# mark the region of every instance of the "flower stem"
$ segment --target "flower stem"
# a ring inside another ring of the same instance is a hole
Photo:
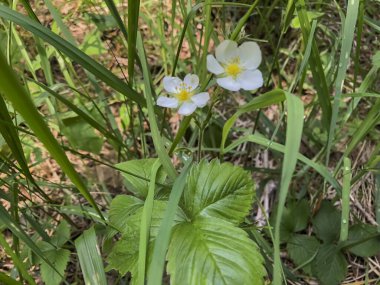
[[[198,150],[197,157],[197,162],[199,163],[202,157],[202,147],[204,131],[204,126],[205,125],[201,124],[199,130],[200,133],[199,134]]]

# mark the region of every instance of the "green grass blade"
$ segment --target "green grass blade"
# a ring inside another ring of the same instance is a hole
[[[360,62],[359,62],[361,50],[364,20],[365,8],[365,0],[360,0],[359,7],[359,11],[357,29],[356,44],[357,44],[355,48],[354,69],[353,90],[355,93],[357,82],[357,76],[359,75],[360,71]]]
[[[276,66],[279,68],[279,54],[282,42],[283,42],[284,36],[290,25],[291,21],[294,16],[293,16],[295,8],[295,5],[293,0],[288,0],[287,5],[283,19],[283,24],[281,30],[275,50],[272,63],[270,68],[268,77],[265,83],[265,86],[269,86],[270,80],[271,80],[271,76],[270,76],[273,72]],[[261,24],[266,22],[263,18],[260,24],[259,29],[261,31],[263,30],[260,26],[264,26]]]
[[[320,54],[315,39],[313,39],[312,50],[311,56],[309,61],[309,65],[313,75],[313,79],[317,90],[318,98],[322,111],[322,122],[325,129],[328,130],[330,124],[332,113],[329,91],[323,67],[321,61]],[[305,4],[304,0],[298,0],[296,7],[304,40],[307,44],[311,31],[310,22],[307,15]]]
[[[186,184],[186,178],[188,174],[192,160],[190,159],[186,164],[184,168],[181,173],[175,181],[169,197],[168,206],[166,210],[161,224],[158,231],[153,252],[152,261],[150,265],[147,278],[149,279],[147,285],[161,285],[165,262],[166,253],[168,248],[171,234],[171,230],[174,223],[174,220],[179,202]]]
[[[36,43],[36,48],[40,56],[41,62],[41,67],[44,72],[45,77],[48,84],[51,85],[55,82],[54,81],[53,76],[50,64],[43,41],[42,40],[36,37],[35,39]],[[34,21],[39,24],[41,24],[37,16],[34,12],[28,0],[21,0],[20,2],[22,3],[27,12],[29,17]]]
[[[315,20],[313,20],[309,37],[305,50],[303,58],[299,69],[297,73],[296,78],[289,89],[291,93],[292,92],[293,92],[295,87],[296,87],[300,79],[303,75],[308,62],[311,54],[312,46],[315,32],[317,25],[317,21]],[[299,87],[302,88],[302,86]]]
[[[30,4],[28,0],[20,0],[20,1],[24,7],[27,12],[29,17],[35,21],[41,24],[41,23],[38,18],[36,14],[34,12],[31,5]]]
[[[75,39],[72,35],[70,31],[63,22],[62,17],[60,13],[55,7],[52,3],[51,0],[44,0],[44,1],[59,29],[63,35],[65,39],[67,39],[71,44],[75,45]],[[65,62],[61,53],[60,52],[56,52],[56,56],[61,68],[61,70],[66,80],[70,86],[75,86],[75,85],[67,69],[66,64],[71,65],[71,63],[69,63]],[[73,70],[72,66],[71,67]]]
[[[142,215],[141,220],[140,232],[139,247],[138,270],[138,275],[137,285],[144,285],[145,283],[146,268],[147,256],[147,251],[149,243],[149,234],[150,230],[153,207],[155,190],[156,186],[155,184],[156,180],[157,173],[161,165],[160,161],[158,160],[152,165],[151,176],[151,180],[149,186],[148,194],[145,201]]]
[[[343,177],[342,198],[342,203],[341,201],[342,209],[341,227],[340,236],[340,242],[343,242],[347,240],[348,236],[349,221],[350,201],[350,194],[351,182],[352,174],[351,165],[351,161],[348,157],[344,159],[343,173]]]
[[[178,62],[183,43],[187,32],[189,32],[188,28],[191,21],[195,16],[197,11],[201,8],[205,6],[205,2],[201,2],[191,7],[187,15],[184,15],[185,20],[182,29],[179,40],[176,54],[174,60],[173,65],[172,76],[174,76],[176,71],[176,69]],[[213,1],[211,6],[222,5],[228,5],[235,6],[249,7],[249,6],[245,4],[233,3],[229,3]],[[190,39],[189,37],[190,44],[192,47],[192,49],[194,49],[192,39],[193,41],[193,37],[191,37]],[[238,30],[239,29],[235,28],[234,32]],[[237,33],[241,32],[239,30]],[[209,79],[205,81],[208,82]]]
[[[116,6],[114,1],[112,0],[106,0],[103,2],[105,2],[112,15],[116,22],[124,37],[127,42],[128,40],[128,35],[127,30],[119,13]],[[129,8],[129,5],[128,6]]]
[[[180,53],[182,49],[183,42],[185,38],[186,32],[190,22],[193,18],[195,15],[196,11],[202,7],[203,7],[204,3],[199,3],[192,8],[186,17],[184,22],[183,29],[182,29],[178,45],[176,55],[174,59],[173,65],[172,76],[174,76],[176,71],[177,64],[179,59]]]
[[[54,6],[50,0],[44,0],[49,10],[57,24],[65,39],[69,41],[73,45],[77,48],[77,44],[76,40],[69,29],[67,27],[62,20],[62,16],[58,10]],[[62,53],[58,52],[57,59],[61,66],[62,71],[68,84],[72,87],[76,85],[69,82],[73,82],[72,81],[68,74],[67,68],[62,68],[66,63],[74,75],[75,72],[71,62],[64,61]],[[95,76],[91,73],[85,69],[85,72],[89,80],[95,89],[95,93],[99,96],[100,100],[105,100],[104,93],[99,84],[96,80]],[[111,113],[107,107],[107,114],[111,125],[117,125],[114,121],[114,117]],[[121,134],[120,134],[118,129],[115,129],[115,133],[119,138],[118,140],[120,141]]]
[[[96,235],[94,227],[92,227],[85,231],[80,237],[75,240],[75,245],[78,255],[80,264],[84,278],[85,284],[90,285],[96,284],[97,285],[107,285],[107,281],[106,278],[102,259],[97,242]]]
[[[362,122],[357,128],[355,134],[352,138],[350,142],[348,144],[343,154],[342,158],[337,165],[335,170],[335,174],[337,172],[345,156],[347,158],[354,149],[364,138],[378,123],[380,119],[380,99],[377,99],[374,105],[371,109],[366,117]]]
[[[376,93],[369,93],[363,92],[365,93],[356,93],[342,94],[342,97],[347,98],[347,97],[356,98],[362,98],[367,97],[380,98],[380,94]]]
[[[212,32],[214,31],[213,26],[211,19],[211,8],[212,0],[205,0],[205,6],[203,10],[204,26],[204,31],[203,44],[200,50],[202,50],[200,61],[198,64],[198,70],[199,70],[198,74],[200,78],[205,78],[207,75],[206,63],[206,59],[208,52],[209,45]]]
[[[337,77],[335,83],[335,94],[331,122],[329,129],[328,139],[326,153],[326,165],[328,165],[332,144],[334,140],[337,122],[339,111],[339,106],[341,102],[341,96],[344,82],[349,62],[355,32],[355,28],[357,20],[359,6],[360,0],[352,0],[348,2],[347,15],[344,23],[342,45],[340,55],[338,72]]]
[[[375,31],[380,32],[380,21],[376,21],[376,20],[366,16],[364,18],[364,22],[369,26],[375,30]]]
[[[173,141],[169,151],[169,152],[170,157],[173,153],[176,147],[185,134],[188,127],[189,127],[192,117],[193,116],[186,116],[182,121],[180,124],[178,131]]]
[[[34,65],[33,67],[32,61],[26,49],[26,46],[21,39],[18,32],[13,25],[12,30],[12,34],[15,40],[15,42],[17,45],[17,47],[20,51],[22,55],[23,60],[25,60],[25,65],[32,75],[35,80],[37,80],[37,77],[34,70]]]
[[[12,278],[6,275],[5,273],[1,272],[0,273],[0,284],[15,285],[22,285],[23,283]]]
[[[44,0],[45,3],[58,27],[59,27],[59,29],[67,41],[68,41],[72,44],[75,45],[76,41],[75,39],[68,28],[67,28],[62,19],[62,17],[60,13],[55,7],[51,1],[52,0]]]
[[[243,28],[243,27],[248,20],[251,15],[253,11],[256,7],[259,2],[259,0],[256,0],[250,7],[248,10],[239,21],[237,24],[230,37],[231,40],[236,40],[237,39],[239,34]]]
[[[12,69],[7,65],[6,60],[2,54],[0,53],[0,77],[2,79],[0,82],[0,90],[6,98],[10,101],[17,112],[19,112],[30,127],[52,156],[57,162],[70,179],[76,186],[85,199],[97,210],[100,215],[102,215],[97,205],[80,177],[70,162],[62,149],[50,131],[45,122],[35,107],[31,99],[25,91],[18,80]]]
[[[46,86],[41,83],[34,81],[34,83],[41,87],[43,89],[55,98],[64,104],[79,116],[83,119],[90,125],[97,130],[107,138],[118,144],[119,146],[123,146],[124,144],[115,136],[102,125],[91,116],[79,108],[73,103],[57,92]]]
[[[19,137],[15,128],[14,127],[13,123],[8,111],[7,107],[2,97],[0,95],[0,132],[4,139],[7,143],[13,154],[15,158],[18,162],[24,174],[32,183],[36,184],[33,177],[29,170],[28,166]]]
[[[12,261],[17,268],[22,277],[30,284],[36,284],[32,277],[29,274],[26,267],[25,268],[25,263],[23,263],[15,252],[14,252],[5,239],[2,233],[0,231],[0,244],[1,246],[7,254],[11,257]]]
[[[172,180],[175,180],[177,173],[164,146],[157,123],[155,114],[154,109],[153,95],[150,78],[149,68],[146,57],[141,36],[142,35],[138,34],[137,43],[137,47],[139,54],[142,66],[144,78],[144,82],[148,114],[152,136],[153,142],[156,149],[157,154],[165,170],[168,174]]]
[[[259,134],[245,136],[235,141],[225,148],[225,153],[227,153],[234,149],[240,145],[245,142],[252,142],[261,145],[270,149],[278,152],[285,153],[285,146],[281,144],[272,141]],[[340,193],[341,191],[341,187],[337,180],[332,176],[330,172],[325,166],[318,163],[310,159],[299,153],[297,155],[297,159],[302,162],[306,165],[312,168],[316,171],[327,181]]]
[[[362,82],[360,86],[357,90],[356,93],[365,93],[376,81],[378,77],[378,72],[380,68],[380,64],[377,64],[374,59],[378,56],[380,59],[380,51],[378,51],[375,55],[372,60],[374,61],[373,66],[367,74]],[[347,122],[358,105],[361,99],[360,95],[358,98],[354,98],[347,109],[345,113],[346,114],[341,114],[344,116],[343,123]],[[342,96],[347,96],[344,94],[342,94]]]
[[[238,118],[240,116],[245,113],[264,108],[284,101],[286,97],[285,96],[285,92],[279,89],[275,89],[259,96],[255,98],[248,103],[240,107],[234,115],[229,118],[226,122],[223,127],[221,144],[220,151],[221,157],[225,152],[224,147],[225,149],[225,143],[227,139],[229,133],[233,125]]]
[[[375,209],[376,221],[378,225],[377,228],[377,232],[380,233],[380,173],[376,173],[375,176]],[[378,164],[377,162],[377,167],[379,170],[380,166],[380,159]]]
[[[275,227],[274,259],[274,276],[273,285],[281,285],[282,283],[280,251],[280,229],[281,221],[284,211],[285,204],[289,186],[294,172],[297,160],[297,157],[299,150],[303,128],[303,123],[304,109],[302,101],[297,97],[289,93],[285,92],[287,110],[288,114],[284,158],[281,177],[281,182]]]
[[[285,33],[289,27],[292,20],[294,14],[295,6],[294,0],[289,0],[287,3],[285,12],[284,23],[284,24],[282,29]]]
[[[178,44],[176,55],[174,59],[173,65],[172,76],[174,76],[178,62],[184,39],[187,31],[188,33],[188,28],[191,20],[193,19],[196,14],[198,10],[206,5],[204,2],[200,2],[192,7],[191,8],[185,18],[185,19]],[[222,5],[223,6],[229,6],[248,7],[249,9],[245,14],[243,18],[239,21],[237,25],[233,31],[231,37],[232,40],[236,39],[242,28],[248,19],[254,9],[258,3],[256,0],[252,5],[243,4],[239,3],[225,2],[212,1],[212,6]],[[209,76],[204,82],[208,82],[211,77]],[[200,86],[204,87],[204,83]],[[190,40],[193,38],[189,39]]]
[[[128,34],[127,38],[128,42],[128,73],[130,84],[132,84],[134,75],[134,65],[136,57],[136,53],[137,35],[139,29],[138,27],[138,23],[140,4],[140,0],[128,0]]]
[[[9,24],[7,32],[7,40],[6,51],[6,55],[7,61],[9,65],[12,65],[12,45],[13,47],[12,40],[12,34],[13,26],[12,22],[9,22]],[[15,9],[15,3],[10,2],[9,5],[12,9]]]
[[[81,51],[69,42],[61,38],[45,27],[29,19],[23,15],[14,11],[3,5],[0,5],[0,17],[14,22],[42,39],[56,48],[71,59],[80,64],[83,68],[87,70],[114,89],[133,101],[143,106],[146,104],[144,98],[134,90],[127,85],[127,84],[112,73],[106,68]]]
[[[30,213],[29,209],[21,209],[20,212],[21,212],[23,217],[33,229],[36,233],[41,236],[42,240],[43,240],[51,244],[51,241],[49,236],[45,231],[44,225],[39,224],[40,220],[38,221],[32,216],[28,214]]]
[[[55,271],[60,275],[61,275],[55,268],[53,264],[49,261],[44,254],[36,244],[25,232],[12,218],[2,204],[0,202],[0,222],[1,222],[16,236],[23,242],[24,242],[27,247],[43,260]]]

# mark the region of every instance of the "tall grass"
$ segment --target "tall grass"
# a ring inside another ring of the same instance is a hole
[[[65,281],[68,275],[50,257],[41,241],[60,249],[53,240],[59,221],[66,220],[73,230],[62,249],[69,249],[80,266],[85,284],[105,284],[115,273],[105,272],[104,258],[116,229],[110,229],[107,213],[112,195],[105,181],[96,181],[75,164],[83,160],[114,171],[117,162],[142,158],[159,157],[151,176],[155,178],[161,166],[168,175],[167,184],[162,185],[154,178],[149,181],[149,191],[145,203],[139,238],[138,284],[161,284],[165,269],[165,259],[176,210],[185,187],[188,170],[193,160],[217,158],[237,164],[254,171],[259,187],[257,193],[262,194],[266,181],[275,181],[277,189],[273,205],[264,210],[272,236],[250,218],[243,226],[263,249],[269,280],[275,285],[303,277],[281,260],[281,252],[288,249],[283,236],[283,224],[292,201],[306,199],[314,216],[309,221],[309,233],[313,232],[312,220],[327,197],[341,206],[339,243],[349,241],[350,219],[359,220],[350,203],[353,189],[373,174],[373,217],[380,224],[379,140],[380,104],[378,81],[380,54],[368,40],[372,34],[378,35],[380,27],[374,13],[379,4],[357,0],[329,3],[321,1],[255,1],[251,3],[215,1],[107,1],[97,3],[90,1],[74,1],[77,10],[65,11],[52,0],[44,0],[50,24],[48,29],[39,7],[26,0],[0,4],[0,31],[6,41],[0,41],[0,169],[0,243],[17,273],[13,275],[0,273],[0,281],[9,284],[34,283],[40,274],[33,266],[45,262],[53,273]],[[254,39],[260,44],[263,54],[262,70],[266,84],[256,92],[231,93],[220,89],[206,68],[206,58],[224,38],[242,42]],[[201,89],[210,91],[213,97],[212,104],[196,114],[178,119],[174,112],[160,109],[155,103],[158,95],[163,94],[161,79],[165,76],[181,76],[192,72],[199,74]],[[149,237],[156,185],[171,188],[168,205],[156,239],[153,255],[149,257]],[[61,181],[55,185],[41,176],[35,169],[51,157],[57,163]],[[77,17],[89,30],[84,39],[77,39],[70,28],[76,23],[71,17]],[[274,167],[270,169],[253,163],[262,151],[268,153]],[[83,47],[87,44],[91,47],[103,46],[109,53],[87,55]],[[96,30],[107,36],[114,30],[121,31],[110,43],[105,43]],[[123,171],[140,179],[145,177],[124,169]],[[39,258],[39,263],[30,258],[29,251]],[[90,227],[77,225],[78,218]],[[118,194],[125,190],[122,185],[117,185]],[[115,60],[118,68],[110,68]],[[105,157],[111,152],[111,162]]]

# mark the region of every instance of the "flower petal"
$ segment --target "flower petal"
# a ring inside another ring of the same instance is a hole
[[[245,42],[238,48],[239,52],[240,60],[240,64],[246,69],[252,70],[257,68],[260,64],[262,59],[262,56],[260,48],[256,42]]]
[[[208,71],[214,74],[218,75],[223,73],[224,71],[223,67],[222,67],[213,55],[208,55],[207,58],[207,67]]]
[[[197,106],[194,103],[190,102],[184,102],[179,109],[178,112],[180,115],[184,115],[186,116],[192,114],[195,110]]]
[[[238,52],[237,43],[233,41],[229,40],[224,40],[226,41],[221,42],[216,49],[215,54],[216,58],[219,62],[227,64],[230,60],[238,56]]]
[[[165,90],[170,93],[177,93],[181,83],[182,83],[182,80],[177,77],[165,76],[163,80],[163,85]]]
[[[198,87],[199,83],[199,79],[197,75],[193,74],[187,74],[184,79],[184,83],[190,87],[190,90],[188,91],[192,91]]]
[[[234,77],[229,76],[228,77],[218,78],[217,81],[218,85],[224,88],[225,89],[232,91],[238,91],[240,88],[240,83],[233,78]]]
[[[262,73],[258,70],[247,70],[243,72],[236,78],[239,83],[242,89],[247,90],[252,90],[260,88],[263,84],[263,78]]]
[[[196,105],[196,106],[201,108],[205,106],[209,100],[210,98],[209,93],[207,92],[203,92],[192,96],[191,99]]]
[[[174,108],[178,107],[178,100],[176,98],[172,98],[164,96],[159,96],[156,103],[158,106],[170,108]]]

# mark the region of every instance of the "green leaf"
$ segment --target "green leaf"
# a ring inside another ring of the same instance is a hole
[[[85,120],[79,116],[76,116],[64,119],[61,121],[65,125],[62,129],[62,133],[66,136],[70,143],[75,149],[79,149],[90,152],[95,154],[99,154],[101,150],[103,144],[103,140]]]
[[[304,272],[310,275],[312,274],[311,267],[311,262],[315,257],[317,252],[320,245],[319,241],[315,237],[311,236],[303,235],[293,235],[291,239],[287,242],[287,250],[290,257],[297,267],[301,267]]]
[[[360,223],[353,226],[349,229],[349,233],[348,242],[356,242],[365,241],[350,248],[349,249],[350,252],[358,256],[365,257],[370,257],[375,255],[380,252],[380,239],[379,235],[376,237],[373,236],[377,234],[377,227],[375,226]]]
[[[151,241],[155,239],[158,233],[159,227],[161,223],[163,217],[168,204],[168,202],[166,201],[155,200],[153,206],[151,223],[150,230],[150,239]],[[142,208],[137,209],[135,213],[128,218],[127,223],[127,230],[129,231],[132,229],[140,229],[141,219],[143,210],[143,206]],[[187,219],[183,211],[178,206],[177,208],[176,215],[174,219],[174,223],[177,224],[186,220]]]
[[[287,229],[291,230],[293,232],[298,232],[303,230],[306,229],[310,215],[310,207],[308,201],[304,199],[297,202],[291,203],[287,208],[287,214],[285,211],[283,218],[283,223]]]
[[[94,284],[101,285],[106,285],[107,283],[104,270],[103,263],[99,248],[97,243],[95,230],[92,226],[90,229],[85,231],[80,237],[75,240],[75,246],[77,250],[78,255],[80,264],[86,285],[90,285]]]
[[[307,200],[304,199],[299,201],[291,203],[286,207],[285,206],[281,222],[280,232],[281,242],[287,241],[297,232],[304,230],[307,227],[310,216],[310,208]],[[274,211],[271,216],[271,224],[274,224],[277,211]]]
[[[254,242],[248,238],[247,233],[241,229],[236,227],[232,224],[220,219],[211,217],[199,217],[193,221],[182,223],[173,229],[173,234],[168,253],[168,263],[167,270],[170,275],[171,285],[184,284],[190,285],[209,284],[226,284],[230,285],[253,284],[257,285],[264,284],[264,277],[266,273],[262,264],[263,260],[258,248]]]
[[[313,11],[306,11],[307,15],[310,22],[311,24],[312,20],[313,20],[318,18],[324,15],[324,13],[317,12]],[[301,27],[300,25],[300,21],[298,16],[295,16],[292,20],[290,26],[295,29],[299,29]]]
[[[324,244],[320,248],[316,257],[312,264],[312,269],[314,274],[318,278],[322,285],[335,285],[341,284],[341,282],[345,277],[347,273],[347,267],[348,265],[345,257],[336,245],[330,244]]]
[[[59,273],[59,274],[54,270],[44,261],[41,262],[41,276],[46,285],[57,285],[61,284],[62,279],[61,275],[63,276],[66,268],[69,261],[70,255],[70,251],[65,249],[57,249],[51,248],[53,249],[43,252],[48,260],[52,263],[55,268]]]
[[[133,160],[116,164],[115,166],[122,170],[124,170],[127,172],[121,172],[125,180],[128,190],[132,192],[141,199],[146,198],[148,192],[151,173],[152,167],[157,159],[151,158],[152,159],[147,159]],[[165,171],[161,168],[157,174],[156,183],[162,183],[166,180],[166,175]],[[160,188],[156,186],[156,191],[160,191]]]
[[[218,160],[214,160],[209,163],[204,159],[197,165],[193,165],[187,180],[187,187],[184,192],[183,201],[183,208],[189,218],[194,219],[201,216],[206,217],[214,217],[223,219],[236,224],[241,223],[248,213],[251,207],[254,194],[254,186],[250,174],[239,167],[234,166],[229,163],[224,163],[220,164]]]
[[[79,205],[70,205],[66,206],[61,206],[57,207],[58,211],[61,213],[69,215],[74,215],[80,217],[84,217],[92,220],[100,224],[104,224],[106,223],[105,219],[98,214],[94,209],[89,206]],[[104,216],[107,217],[107,214]]]
[[[129,235],[126,234],[123,238],[115,243],[107,259],[108,264],[105,271],[109,271],[113,269],[118,271],[121,276],[123,276],[129,272],[131,272],[134,279],[135,272],[137,274],[137,270],[139,251],[139,232],[137,229],[134,233],[130,231]]]
[[[121,232],[124,232],[127,226],[128,220],[129,217],[136,213],[136,211],[144,205],[143,201],[135,197],[128,195],[118,195],[112,200],[109,212],[109,218],[110,224]]]
[[[313,220],[313,225],[314,231],[319,239],[323,240],[326,243],[330,243],[338,240],[340,232],[341,215],[337,209],[333,204],[329,201],[324,200],[317,214]]]
[[[60,222],[60,223],[57,227],[55,232],[52,238],[51,239],[51,243],[58,247],[62,247],[70,238],[70,226],[67,221],[64,220]]]
[[[118,219],[123,221],[118,222],[124,224],[124,228],[122,232],[122,238],[120,241],[116,242],[107,259],[108,263],[107,270],[114,269],[119,271],[121,275],[125,275],[127,272],[131,272],[134,280],[136,278],[137,272],[137,265],[139,250],[139,242],[140,228],[143,209],[143,203],[140,199],[141,203],[137,210],[132,208],[137,206],[131,199],[136,198],[129,196],[117,196],[118,200],[117,203],[120,208],[116,213],[114,210],[112,218],[114,220]],[[151,255],[153,247],[152,246],[157,234],[168,204],[166,201],[155,200],[153,205],[152,216],[150,231],[150,243],[148,253],[148,255]],[[174,222],[178,224],[186,219],[182,211],[178,208]],[[122,211],[122,202],[124,202],[129,211]],[[128,201],[129,205],[128,206],[126,197],[132,198]],[[120,213],[119,217],[115,214]],[[125,260],[122,263],[121,260]]]

